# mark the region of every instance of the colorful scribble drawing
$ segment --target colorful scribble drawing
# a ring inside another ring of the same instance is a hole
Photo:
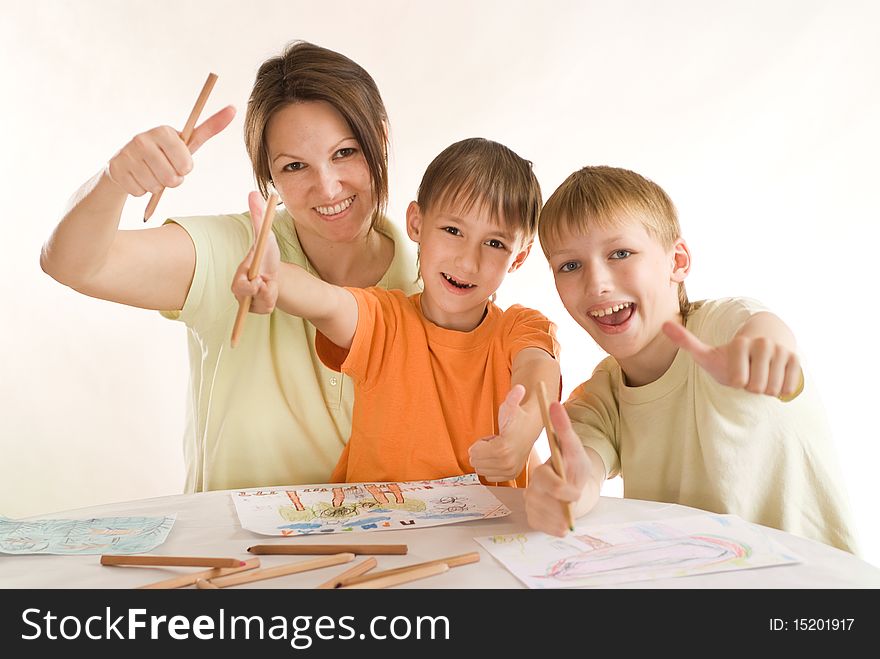
[[[510,511],[472,474],[439,480],[392,483],[366,483],[310,485],[269,490],[250,490],[233,493],[233,499],[242,527],[265,535],[293,535],[317,533],[388,530],[429,526],[508,515]]]
[[[656,522],[629,523],[590,528],[583,519],[577,525],[574,534],[560,539],[537,533],[475,538],[527,586],[534,588],[605,586],[611,584],[754,568],[793,563],[799,560],[770,539],[761,529],[734,516],[705,514]]]
[[[153,549],[164,542],[174,523],[176,516],[161,517],[120,517],[84,519],[14,520],[0,518],[0,552],[11,554],[29,554],[34,553],[61,554],[142,553]]]

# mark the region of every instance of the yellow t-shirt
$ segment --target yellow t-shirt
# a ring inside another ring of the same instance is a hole
[[[358,324],[349,352],[341,349],[318,333],[317,352],[325,363],[351,376],[355,385],[354,423],[351,437],[331,478],[332,482],[394,481],[434,479],[474,472],[467,451],[476,440],[498,433],[497,411],[511,388],[511,371],[514,358],[523,348],[538,347],[556,358],[559,354],[553,324],[539,312],[516,304],[504,311],[490,302],[484,319],[473,331],[465,332],[443,328],[427,320],[421,312],[420,294],[408,296],[400,291],[350,288],[358,301]],[[516,480],[524,486],[526,473]]]
[[[277,310],[269,315],[249,314],[238,346],[232,351],[228,343],[238,306],[230,290],[233,274],[254,240],[249,214],[171,218],[190,234],[197,252],[194,278],[182,311],[162,314],[187,324],[191,382],[184,446],[186,466],[186,492],[250,487],[327,482],[351,432],[353,390],[350,379],[323,366],[314,351],[315,328],[310,322]],[[395,226],[386,220],[379,229],[396,243],[393,261],[378,285],[384,288],[399,288],[409,292],[417,291],[415,257],[408,241]],[[290,215],[282,208],[272,224],[283,262],[295,263],[314,273],[302,250]]]
[[[803,393],[788,404],[771,397],[725,387],[694,363],[689,353],[681,349],[662,378],[641,387],[626,387],[618,363],[611,356],[600,362],[590,379],[574,390],[565,406],[583,444],[596,450],[604,462],[608,476],[622,475],[625,497],[675,503],[719,513],[733,513],[746,520],[806,537],[852,552],[855,547],[848,508],[829,429],[815,387],[808,376]],[[750,316],[766,309],[752,299],[736,298],[708,301],[688,317],[687,328],[706,344],[719,345],[729,342]]]

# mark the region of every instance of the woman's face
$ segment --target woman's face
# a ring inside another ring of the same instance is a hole
[[[289,104],[274,113],[267,124],[265,136],[270,168],[274,185],[295,222],[299,232],[310,232],[323,239],[334,242],[349,242],[361,239],[367,234],[376,202],[373,197],[369,169],[361,148],[346,120],[331,104],[321,101]]]

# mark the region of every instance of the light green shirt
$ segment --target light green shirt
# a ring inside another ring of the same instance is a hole
[[[565,406],[584,445],[596,450],[604,462],[608,476],[622,475],[625,497],[676,503],[715,512],[736,514],[746,520],[813,539],[853,552],[852,528],[830,432],[815,387],[807,376],[804,390],[793,402],[784,403],[771,397],[725,387],[696,365],[688,352],[680,349],[669,369],[656,381],[640,387],[626,386],[618,363],[611,356],[600,362],[590,379],[574,390]],[[753,300],[738,298],[708,301],[688,317],[687,328],[708,345],[728,344],[750,316],[765,309]]]
[[[162,314],[187,324],[191,385],[184,444],[187,477],[186,492],[264,486],[326,482],[348,440],[351,429],[353,390],[350,378],[326,368],[317,357],[314,346],[315,328],[310,322],[277,310],[269,315],[248,314],[239,345],[232,351],[229,339],[238,305],[230,290],[233,275],[254,240],[249,214],[171,218],[189,233],[196,248],[196,265],[193,281],[182,310]],[[393,261],[377,286],[409,292],[417,291],[414,253],[405,237],[387,220],[379,229],[396,243]],[[273,226],[283,261],[300,265],[315,274],[301,247],[291,218],[286,210],[278,210]]]

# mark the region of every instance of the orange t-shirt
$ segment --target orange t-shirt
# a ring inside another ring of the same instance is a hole
[[[485,319],[473,331],[463,332],[442,328],[425,319],[420,310],[420,294],[409,296],[398,290],[349,288],[358,303],[358,324],[349,352],[338,347],[318,332],[316,336],[316,352],[325,365],[351,376],[355,389],[351,435],[331,478],[331,482],[405,481],[441,478],[473,472],[467,449],[478,439],[498,433],[497,417],[499,407],[510,390],[512,361],[521,349],[537,346],[557,358],[558,352],[554,325],[539,312],[515,304],[504,312],[490,301]]]

